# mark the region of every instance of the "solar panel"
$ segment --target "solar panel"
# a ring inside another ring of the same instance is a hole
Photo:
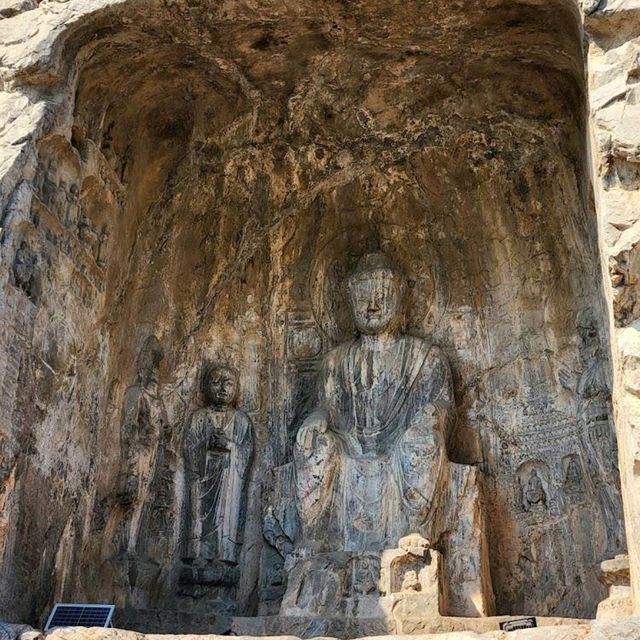
[[[106,627],[111,626],[111,621],[114,610],[114,605],[82,604],[68,604],[56,603],[49,617],[43,631],[47,631],[56,627],[68,627],[72,626],[93,627]]]

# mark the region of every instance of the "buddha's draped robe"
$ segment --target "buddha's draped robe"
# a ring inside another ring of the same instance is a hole
[[[439,349],[424,339],[400,335],[380,342],[360,338],[340,346],[328,354],[324,363],[320,382],[318,406],[301,427],[294,453],[297,477],[296,492],[305,545],[319,550],[372,551],[395,546],[399,538],[410,532],[426,533],[435,488],[445,460],[444,435],[448,413],[452,402],[451,378],[447,362]]]

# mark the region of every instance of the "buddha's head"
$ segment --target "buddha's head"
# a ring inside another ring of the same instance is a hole
[[[354,321],[359,332],[363,334],[378,334],[396,328],[400,309],[404,286],[403,280],[400,273],[387,256],[382,253],[371,253],[365,255],[360,259],[354,272],[350,277],[348,283],[349,295]]]
[[[239,386],[237,373],[230,367],[223,365],[217,365],[206,368],[203,374],[201,384],[202,392],[208,404],[218,407],[232,406],[236,399]]]

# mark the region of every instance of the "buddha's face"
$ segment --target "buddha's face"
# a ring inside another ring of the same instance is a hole
[[[236,375],[232,370],[225,367],[212,369],[207,379],[205,385],[205,391],[208,401],[215,406],[227,406],[232,404],[236,396],[238,389],[238,384]]]
[[[400,304],[401,289],[397,277],[385,269],[366,273],[350,280],[349,285],[349,293],[354,321],[359,332],[365,334],[379,334],[391,328],[394,320],[397,316]]]

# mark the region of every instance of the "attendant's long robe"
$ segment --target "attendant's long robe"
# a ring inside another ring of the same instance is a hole
[[[209,407],[194,412],[185,436],[184,449],[186,485],[186,524],[185,558],[196,560],[217,560],[231,564],[237,563],[242,543],[249,473],[254,451],[253,430],[249,417],[240,410],[216,411]]]

